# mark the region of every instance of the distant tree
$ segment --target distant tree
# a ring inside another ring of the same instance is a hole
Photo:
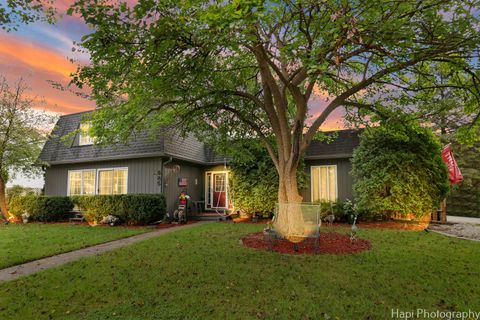
[[[474,146],[463,145],[453,140],[452,148],[458,165],[462,173],[464,180],[452,188],[452,191],[447,199],[447,211],[448,215],[480,217],[480,143],[476,143]]]
[[[13,197],[22,196],[28,194],[30,194],[35,193],[34,189],[29,187],[25,187],[20,185],[14,185],[6,189],[6,193],[7,201],[8,203],[8,199]]]
[[[438,139],[429,128],[420,127],[416,122],[388,121],[377,127],[367,128],[362,135],[360,145],[354,152],[352,163],[353,167],[352,172],[355,180],[354,185],[355,198],[360,211],[373,215],[385,215],[390,216],[396,214],[403,215],[412,214],[418,217],[431,213],[432,209],[436,208],[449,191],[448,170],[441,157],[441,145]]]
[[[15,30],[18,28],[19,24],[27,24],[39,20],[43,20],[51,23],[55,21],[55,17],[56,11],[54,6],[55,2],[54,0],[8,0],[0,2],[0,27],[6,31]]]
[[[28,176],[36,175],[41,173],[41,166],[38,165],[38,157],[42,147],[43,142],[46,140],[49,127],[54,119],[43,111],[33,109],[35,100],[26,95],[27,87],[24,81],[20,80],[11,88],[5,79],[0,79],[0,210],[3,217],[8,220],[9,216],[6,199],[6,183],[18,173],[22,173]]]
[[[91,27],[92,32],[84,37],[79,49],[87,51],[92,59],[90,64],[82,65],[73,77],[74,84],[92,87],[92,95],[100,109],[93,114],[92,131],[100,143],[128,137],[134,129],[157,129],[161,124],[173,124],[183,131],[204,131],[211,127],[233,138],[244,136],[259,138],[266,149],[278,173],[278,203],[301,203],[303,199],[298,190],[297,173],[301,159],[312,140],[316,139],[319,129],[336,109],[346,107],[358,113],[382,112],[386,108],[407,108],[411,105],[412,91],[430,90],[441,85],[463,90],[466,85],[450,81],[434,83],[428,79],[431,63],[440,63],[445,68],[457,71],[468,70],[468,87],[476,85],[480,35],[478,31],[480,1],[468,1],[468,5],[457,0],[439,1],[435,0],[393,1],[376,0],[346,1],[237,0],[139,1],[131,7],[125,1],[114,5],[111,1],[78,0],[68,13],[78,13]],[[302,218],[299,211],[289,210],[289,231],[303,233]],[[317,93],[329,96],[325,108],[317,112],[311,109],[311,103]],[[480,96],[473,90],[469,92],[471,101],[479,101]],[[479,103],[475,111],[480,114]]]

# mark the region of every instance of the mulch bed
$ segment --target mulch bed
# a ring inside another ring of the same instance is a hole
[[[372,228],[389,229],[402,230],[421,231],[428,227],[426,223],[419,222],[405,221],[397,220],[399,221],[361,221],[356,223],[359,228]],[[259,224],[266,224],[272,220],[269,219],[260,219],[256,222],[254,222],[249,218],[236,218],[232,219],[234,223]],[[336,227],[351,228],[351,224],[334,222],[331,227]],[[327,223],[322,223],[322,228],[327,226]]]
[[[272,220],[270,219],[259,219],[256,221],[252,221],[252,219],[247,217],[245,218],[234,218],[231,220],[235,223],[255,224],[266,224]],[[225,222],[229,222],[228,220]]]
[[[362,239],[350,240],[350,236],[334,232],[323,232],[320,236],[320,246],[318,254],[335,254],[337,255],[352,254],[372,249],[371,248],[371,244],[368,240]],[[283,239],[274,239],[272,250],[276,252],[287,254],[315,254],[314,239],[308,239],[298,243],[298,251],[295,251],[293,242]],[[270,251],[270,241],[264,236],[263,232],[260,232],[247,235],[241,239],[244,246],[260,250]]]
[[[153,228],[160,229],[164,229],[181,226],[186,225],[184,224],[177,224],[173,223],[169,224],[165,224],[161,223],[162,224],[152,225],[136,225],[122,224],[116,225],[113,227],[127,228],[136,229]],[[82,221],[84,222],[75,222],[61,221],[59,222],[31,222],[28,224],[39,224],[62,225],[76,225],[91,226],[88,222]],[[98,224],[94,226],[97,227],[102,227],[109,228],[113,226],[111,226],[107,224]],[[193,224],[199,222],[197,221],[191,220],[186,223],[187,224]]]
[[[428,226],[424,223],[409,222],[395,221],[387,221],[369,222],[365,222],[361,221],[356,223],[359,228],[374,228],[387,229],[404,230],[419,231],[423,230]],[[333,227],[346,227],[350,228],[351,224],[335,223],[334,222]]]

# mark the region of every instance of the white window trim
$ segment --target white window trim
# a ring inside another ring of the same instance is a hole
[[[82,172],[81,183],[81,194],[79,195],[84,195],[83,192],[83,172],[93,171],[95,172],[94,191],[95,191],[94,194],[97,194],[97,169],[81,169],[77,170],[68,170],[67,173],[67,196],[72,196],[70,193],[70,173],[78,172]],[[75,196],[79,196],[77,195],[72,195]]]
[[[84,195],[83,192],[83,172],[88,171],[95,171],[94,192],[95,195],[99,194],[98,190],[99,186],[99,171],[106,171],[125,170],[126,172],[126,193],[124,194],[128,194],[128,177],[129,179],[128,167],[115,167],[113,168],[102,168],[88,169],[68,170],[67,173],[67,196],[72,196],[70,193],[70,173],[73,172],[82,172],[81,189],[81,193],[83,193],[79,195]],[[77,195],[72,195],[75,196],[79,196]]]
[[[228,185],[229,177],[229,172],[231,171],[206,171],[205,174],[205,210],[222,209],[228,209],[230,204],[229,199],[229,183]],[[206,208],[209,203],[207,203],[208,195],[209,190],[213,190],[213,186],[214,180],[213,174],[220,174],[225,172],[226,176],[225,186],[226,188],[226,196],[225,207],[214,207],[213,204],[213,193],[211,199],[212,202],[210,208]],[[211,185],[211,189],[209,188],[208,183],[208,178],[207,178],[209,173],[212,174]]]
[[[87,134],[85,135],[83,134],[81,128],[82,130],[82,125],[81,123],[79,128],[80,130],[78,137],[79,137],[78,144],[80,146],[84,146],[93,145],[94,143],[94,138]],[[88,139],[88,142],[83,142],[82,144],[82,138],[84,138]],[[87,125],[91,126],[89,124],[85,124],[83,125]]]
[[[112,168],[101,168],[97,169],[96,178],[96,185],[95,194],[99,194],[99,175],[100,171],[108,171],[125,170],[126,172],[126,193],[124,194],[128,194],[128,180],[129,176],[128,167],[116,167]],[[112,195],[114,195],[113,192]]]
[[[336,197],[334,201],[338,201],[338,167],[335,163],[335,165],[331,164],[333,165],[319,165],[311,166],[310,169],[310,177],[311,201],[312,202],[316,201],[313,196],[313,169],[316,168],[324,168],[326,167],[328,172],[328,167],[335,167],[335,175],[336,193]],[[330,189],[329,183],[330,183],[329,179],[327,179],[327,188]],[[322,199],[317,199],[320,200]]]
[[[93,139],[89,142],[83,142],[81,141],[82,137],[81,133],[80,135],[79,133],[79,146],[89,146],[94,144]]]

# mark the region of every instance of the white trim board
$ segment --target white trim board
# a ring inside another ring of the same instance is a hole
[[[229,194],[229,175],[230,171],[226,170],[218,171],[213,170],[213,171],[209,170],[211,171],[205,171],[205,210],[223,209],[227,209],[228,211],[230,201]],[[207,178],[209,173],[212,174],[211,186],[213,189],[213,175],[216,174],[220,174],[224,173],[225,174],[226,182],[225,180],[226,186],[225,207],[214,207],[213,204],[213,194],[212,197],[212,204],[210,208],[207,208],[208,202],[208,193],[210,189],[208,185],[208,178]]]

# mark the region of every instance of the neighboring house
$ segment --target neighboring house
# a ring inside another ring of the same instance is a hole
[[[68,144],[62,138],[81,128],[81,121],[85,113],[78,113],[62,116],[58,121],[50,139],[43,148],[40,159],[49,165],[45,168],[45,194],[53,196],[141,193],[164,193],[167,200],[167,209],[170,213],[177,206],[179,193],[185,190],[190,197],[194,212],[200,213],[215,210],[234,210],[234,202],[229,193],[228,186],[229,172],[227,159],[214,154],[211,149],[191,136],[182,138],[168,130],[162,130],[154,140],[146,134],[138,135],[126,144],[104,147],[94,145],[92,137],[79,133]],[[334,200],[352,197],[352,178],[349,173],[351,169],[350,160],[353,150],[359,143],[358,135],[354,130],[338,131],[338,138],[328,144],[314,141],[305,155],[306,168],[311,179],[310,187],[302,193],[306,202],[323,199]]]

